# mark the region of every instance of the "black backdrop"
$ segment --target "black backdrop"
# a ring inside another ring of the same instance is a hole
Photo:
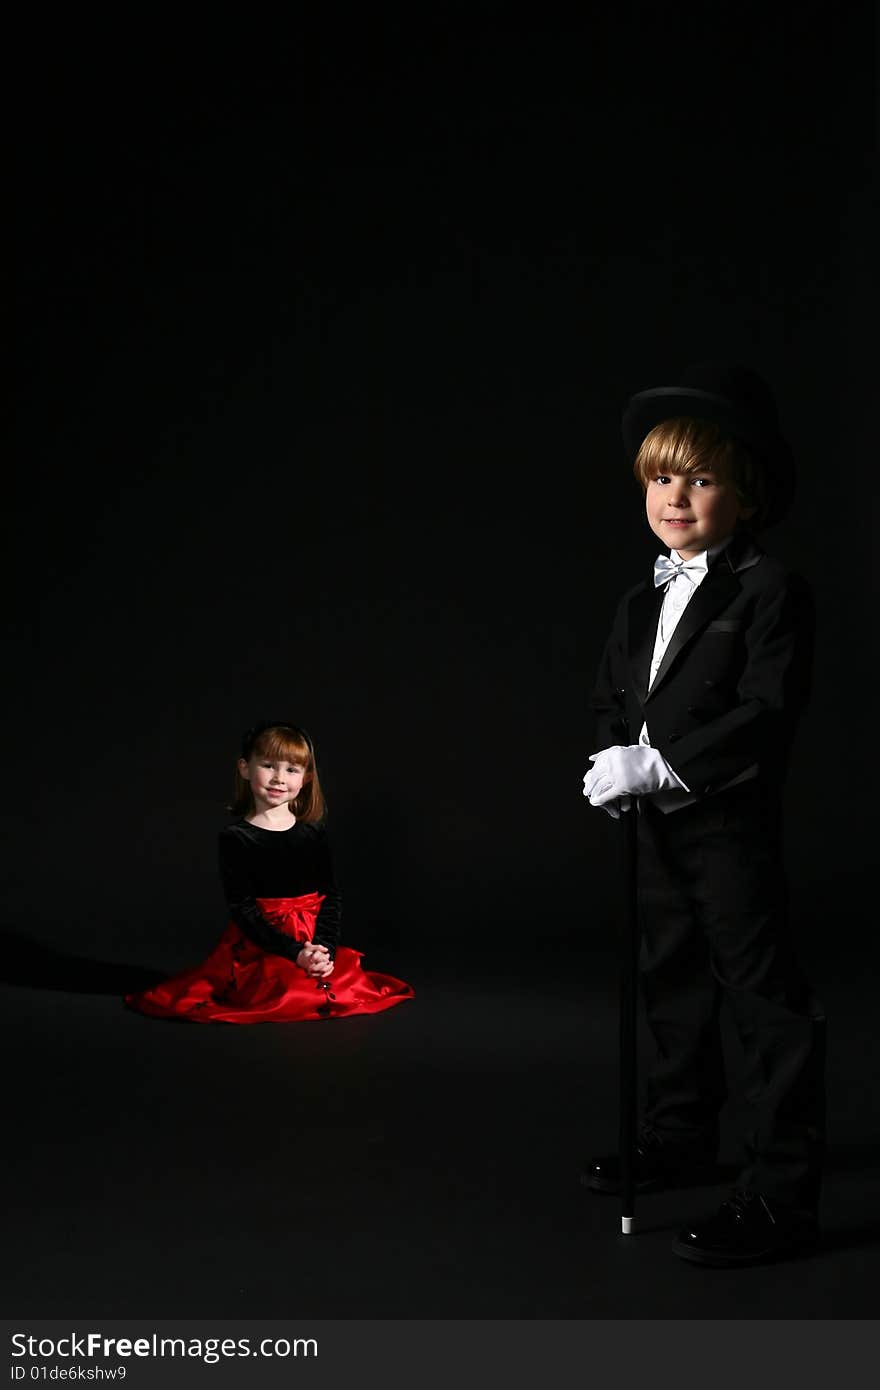
[[[867,787],[831,778],[839,747],[861,748],[869,654],[860,632],[869,577],[865,486],[872,248],[870,22],[857,6],[753,6],[539,11],[489,5],[409,18],[329,12],[264,35],[53,31],[20,52],[16,359],[21,368],[9,546],[7,929],[92,956],[172,967],[211,945],[224,921],[213,853],[241,728],[275,713],[305,723],[317,741],[353,944],[373,947],[376,968],[455,949],[459,938],[560,941],[598,936],[615,891],[612,823],[584,803],[580,785],[589,751],[586,694],[616,596],[648,566],[656,549],[622,453],[618,418],[630,392],[672,380],[684,363],[712,355],[750,361],[773,382],[801,470],[797,509],[766,543],[816,580],[821,624],[816,689],[791,783],[796,902],[827,963],[848,957],[861,923],[849,912],[868,852]],[[828,914],[849,924],[828,938]]]

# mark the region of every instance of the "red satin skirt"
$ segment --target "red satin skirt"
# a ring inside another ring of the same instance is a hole
[[[392,976],[362,970],[360,953],[344,946],[337,947],[333,973],[323,981],[312,978],[288,958],[266,952],[231,922],[213,951],[202,963],[139,993],[125,996],[125,1003],[135,1010],[154,1017],[203,1022],[249,1023],[306,1021],[381,1012],[414,996],[410,985]],[[311,941],[323,896],[313,893],[294,898],[256,899],[262,913],[272,926],[299,941]]]

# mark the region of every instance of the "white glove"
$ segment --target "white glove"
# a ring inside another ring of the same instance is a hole
[[[604,807],[614,818],[618,818],[621,811],[629,809],[628,797],[644,795],[671,789],[688,790],[659,752],[648,745],[637,744],[629,746],[612,746],[590,757],[593,766],[584,777],[584,796],[588,797],[591,805]]]
[[[632,803],[632,799],[628,794],[620,797],[605,801],[601,803],[601,808],[614,819],[619,819],[622,813],[628,812],[631,808]]]

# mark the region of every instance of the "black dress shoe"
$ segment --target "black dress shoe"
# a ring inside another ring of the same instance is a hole
[[[818,1230],[815,1213],[789,1208],[749,1190],[736,1190],[715,1215],[679,1232],[672,1246],[673,1253],[684,1259],[707,1266],[732,1267],[779,1259],[807,1248],[817,1240]]]
[[[634,1190],[642,1193],[695,1184],[713,1178],[715,1170],[715,1153],[702,1145],[678,1142],[663,1138],[652,1128],[645,1126],[640,1132],[636,1147],[634,1167]],[[621,1189],[621,1167],[619,1155],[615,1154],[592,1158],[581,1175],[581,1182],[592,1191],[608,1194],[618,1194]]]

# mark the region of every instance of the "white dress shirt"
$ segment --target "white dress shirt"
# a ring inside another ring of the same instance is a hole
[[[680,620],[688,603],[708,573],[709,555],[708,549],[685,563],[674,548],[670,553],[670,558],[677,563],[684,563],[685,567],[666,584],[663,600],[658,622],[649,676],[648,689],[652,686],[672,635]],[[640,742],[649,743],[648,738],[640,736]]]
[[[648,689],[652,686],[672,635],[689,602],[707,575],[710,562],[715,560],[729,544],[730,537],[718,546],[708,549],[687,562],[687,567],[671,579],[666,586],[658,622],[649,676]],[[680,784],[681,791],[674,790],[657,793],[652,796],[652,804],[666,814],[693,802],[697,799],[670,765],[669,770]],[[754,777],[758,767],[753,766],[725,784],[725,788]],[[651,746],[647,722],[642,725],[638,742],[644,746]],[[677,563],[683,559],[673,548],[669,557]]]

